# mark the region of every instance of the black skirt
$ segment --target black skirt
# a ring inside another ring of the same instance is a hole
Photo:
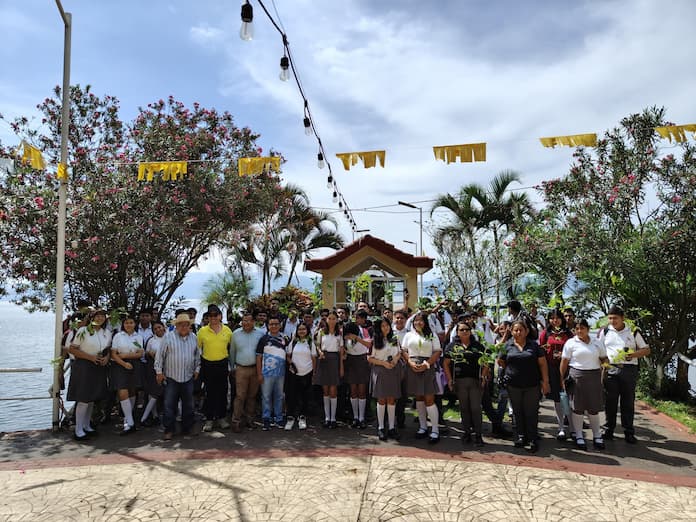
[[[123,360],[129,363],[134,367],[130,370],[128,370],[119,364],[113,361],[111,363],[111,388],[114,390],[131,389],[135,389],[139,387],[139,378],[140,372],[139,367],[141,363],[138,359]]]
[[[372,396],[379,399],[388,397],[401,398],[401,381],[402,371],[399,363],[395,368],[389,369],[382,366],[374,365],[372,368]]]
[[[344,363],[344,369],[345,373],[344,378],[344,382],[348,384],[369,384],[370,380],[370,366],[367,360],[367,354],[361,355],[350,355],[350,353]]]
[[[156,374],[154,368],[154,359],[148,356],[145,364],[141,365],[143,369],[143,386],[146,393],[150,396],[155,397],[159,397],[163,396],[164,388],[162,384],[157,384],[156,379]]]
[[[313,378],[315,384],[323,386],[338,386],[340,383],[340,363],[339,359],[340,355],[338,352],[325,352],[325,359],[318,358],[316,368]]]
[[[560,365],[552,363],[548,363],[548,371],[550,387],[550,391],[545,397],[552,400],[555,402],[560,402],[560,383],[561,379],[560,372]]]
[[[96,365],[90,361],[83,359],[74,359],[71,364],[70,380],[67,393],[67,400],[88,403],[98,401],[106,398],[108,394],[107,381],[107,367]]]
[[[408,366],[407,373],[407,388],[409,395],[423,396],[424,395],[435,395],[438,390],[436,382],[436,370],[432,367],[422,372],[416,373]]]

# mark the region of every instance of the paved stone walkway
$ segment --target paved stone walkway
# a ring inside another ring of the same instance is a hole
[[[693,489],[525,467],[432,459],[388,457],[334,457],[316,458],[295,457],[283,459],[246,459],[192,460],[37,469],[24,471],[0,471],[0,480],[6,487],[0,503],[0,518],[13,521],[70,520],[313,520],[349,521],[398,520],[617,520],[696,520],[696,495]]]

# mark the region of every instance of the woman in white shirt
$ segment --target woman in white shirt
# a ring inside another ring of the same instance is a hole
[[[601,365],[608,361],[605,348],[598,340],[590,337],[589,332],[589,325],[586,319],[579,319],[575,325],[575,336],[567,341],[563,348],[560,370],[562,376],[570,366],[569,377],[572,384],[568,390],[571,402],[573,421],[576,431],[576,446],[581,449],[587,449],[582,430],[583,416],[587,411],[593,434],[593,444],[596,449],[604,449],[605,445],[600,430],[599,411],[603,409],[601,375]],[[561,388],[565,389],[566,383],[561,379]]]
[[[112,369],[112,386],[117,392],[124,418],[123,427],[120,435],[126,435],[135,432],[135,425],[133,414],[136,398],[137,377],[138,373],[137,367],[144,352],[142,336],[135,331],[136,323],[135,319],[130,316],[122,320],[121,331],[114,336],[111,347]]]
[[[332,311],[327,317],[323,328],[317,329],[316,344],[318,355],[318,359],[316,367],[316,384],[322,385],[325,416],[324,426],[331,429],[336,428],[337,392],[338,386],[344,373],[344,353],[343,336],[338,324],[338,318],[336,313]]]
[[[107,371],[106,366],[109,361],[109,348],[111,344],[111,334],[106,328],[106,312],[100,309],[92,313],[88,324],[78,329],[70,343],[69,352],[74,358],[71,365],[71,376],[67,394],[67,400],[76,401],[75,414],[76,420],[74,438],[79,441],[83,440],[97,432],[89,425],[94,402],[106,398],[107,394]]]
[[[408,360],[407,385],[409,394],[415,396],[420,426],[415,438],[425,438],[427,434],[427,416],[431,421],[431,431],[428,442],[436,444],[439,440],[439,417],[437,407],[434,402],[437,386],[435,381],[436,375],[434,366],[439,359],[442,351],[438,336],[433,334],[429,326],[426,313],[420,312],[413,317],[413,329],[404,336],[402,343],[402,348],[406,353]]]
[[[372,365],[372,395],[377,398],[378,438],[384,442],[389,438],[396,440],[401,439],[395,428],[396,399],[401,397],[401,367],[399,363],[402,354],[397,339],[392,330],[391,323],[383,317],[374,324],[374,341],[371,354],[368,358],[368,362]],[[384,419],[385,409],[387,414],[389,426],[388,433],[384,429]]]
[[[164,324],[158,320],[152,322],[152,327],[153,335],[149,338],[145,344],[145,351],[147,358],[144,371],[144,381],[143,385],[148,396],[148,402],[143,413],[141,420],[141,425],[146,426],[152,425],[152,421],[148,418],[152,414],[153,419],[157,419],[157,400],[163,396],[163,385],[157,383],[156,378],[156,373],[154,369],[154,361],[163,341],[166,330]]]
[[[306,417],[311,393],[313,372],[316,366],[317,352],[306,324],[300,323],[297,327],[292,341],[286,348],[288,368],[288,379],[286,383],[287,394],[286,403],[288,415],[286,429],[288,425],[292,428],[296,417],[300,431],[306,429],[307,425]]]

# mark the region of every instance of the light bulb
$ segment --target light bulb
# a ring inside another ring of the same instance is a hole
[[[332,200],[335,204],[338,200],[338,196],[336,191],[334,190],[332,198]]]
[[[325,162],[323,156],[323,155],[320,151],[317,156],[317,164],[319,169],[323,169],[325,166]]]
[[[311,136],[312,134],[311,123],[309,118],[307,117],[306,116],[303,120],[304,127],[305,131],[306,136]]]
[[[339,209],[342,209],[343,207],[343,202],[341,201],[339,201]]]
[[[332,175],[329,175],[327,179],[327,188],[330,189],[332,188],[333,183],[333,179]]]
[[[279,77],[281,81],[288,81],[290,76],[289,73],[289,60],[287,56],[283,56],[280,61],[280,68],[281,68],[280,72]]]
[[[253,39],[253,8],[251,4],[247,1],[241,8],[241,14],[242,24],[240,30],[240,38],[245,41],[249,41]]]

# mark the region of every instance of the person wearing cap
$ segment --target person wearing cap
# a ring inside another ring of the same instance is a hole
[[[106,366],[109,361],[110,349],[112,337],[106,326],[106,312],[102,308],[90,313],[88,324],[78,329],[70,344],[69,351],[70,355],[74,357],[71,367],[71,375],[67,395],[67,400],[76,401],[75,412],[75,427],[74,438],[80,442],[96,432],[90,423],[94,402],[106,398],[108,392],[107,387],[107,373]]]
[[[188,314],[191,321],[191,329],[193,333],[197,333],[198,329],[198,325],[196,324],[197,310],[195,307],[190,307],[186,309],[186,313]]]
[[[638,331],[633,332],[624,320],[624,310],[617,306],[612,306],[608,311],[607,317],[610,325],[599,331],[599,339],[605,348],[608,359],[612,365],[604,379],[606,421],[603,438],[612,441],[617,420],[617,414],[620,402],[621,424],[624,430],[625,441],[630,444],[636,444],[634,424],[635,404],[635,393],[639,370],[639,359],[649,355],[651,350]]]
[[[182,401],[182,434],[189,434],[194,424],[193,401],[193,382],[198,379],[200,368],[200,352],[198,348],[196,335],[191,331],[191,320],[187,313],[182,313],[176,316],[174,323],[175,330],[168,332],[165,336],[160,349],[156,354],[154,367],[159,385],[166,381],[164,393],[164,416],[163,423],[165,431],[164,440],[171,440],[175,426],[178,401]]]
[[[254,427],[253,421],[255,416],[256,400],[259,388],[259,384],[256,372],[256,349],[259,341],[264,334],[260,330],[255,328],[253,315],[249,310],[242,313],[241,327],[234,330],[230,350],[230,361],[235,377],[235,397],[233,402],[232,425],[232,430],[239,433],[244,426],[250,429]]]
[[[222,312],[216,304],[210,304],[207,311],[210,319],[209,325],[200,328],[197,334],[197,340],[201,353],[201,380],[204,385],[205,397],[203,412],[206,418],[203,428],[204,432],[212,431],[216,423],[222,430],[230,427],[229,423],[226,419],[227,409],[228,377],[230,372],[229,359],[229,349],[233,334],[230,328],[222,323]]]

